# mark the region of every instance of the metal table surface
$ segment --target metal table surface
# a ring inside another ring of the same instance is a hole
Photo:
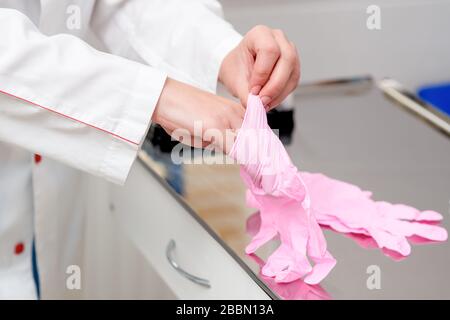
[[[375,199],[407,204],[422,209],[436,210],[444,215],[443,226],[450,231],[450,137],[386,97],[377,85],[370,81],[361,81],[348,85],[335,84],[301,89],[297,92],[294,99],[295,110],[294,114],[295,126],[291,143],[286,147],[293,160],[300,170],[323,173],[331,177],[350,182],[373,192]],[[276,239],[261,248],[254,257],[247,256],[243,251],[250,238],[246,230],[247,219],[255,212],[245,206],[245,189],[240,179],[238,166],[227,164],[193,164],[173,165],[169,153],[162,153],[147,141],[143,149],[152,159],[151,168],[169,182],[179,195],[233,253],[236,259],[243,261],[256,276],[258,281],[278,298],[291,299],[450,299],[450,243],[414,245],[410,256],[401,262],[394,261],[382,254],[380,250],[362,248],[349,238],[331,231],[325,231],[329,250],[337,260],[337,265],[320,286],[309,286],[299,280],[289,284],[277,284],[260,274],[260,267],[263,262],[278,245]],[[375,271],[379,276],[379,289],[367,285]]]

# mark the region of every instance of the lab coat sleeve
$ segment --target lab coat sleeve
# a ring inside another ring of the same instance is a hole
[[[221,5],[216,0],[134,0],[114,2],[102,0],[97,2],[92,23],[99,37],[111,51],[119,54],[128,55],[123,41],[128,41],[128,45],[147,63],[164,71],[171,77],[211,92],[215,92],[221,63],[224,57],[241,41],[242,37],[231,25],[223,19]],[[120,43],[116,42],[118,38],[125,39]]]
[[[10,9],[0,9],[0,140],[42,155],[44,159],[49,157],[90,173],[100,176],[117,183],[123,183],[136,156],[137,151],[147,132],[153,111],[165,82],[166,74],[149,66],[95,50],[80,39],[66,34],[47,36],[41,34],[28,18],[19,11]]]

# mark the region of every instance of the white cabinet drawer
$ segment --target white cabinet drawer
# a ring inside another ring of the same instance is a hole
[[[251,276],[211,235],[185,206],[174,197],[166,188],[140,161],[136,161],[125,186],[121,187],[111,186],[111,200],[114,204],[116,217],[126,233],[171,289],[181,299],[271,299]],[[171,266],[166,256],[166,248],[172,238],[176,243],[176,247],[173,252],[173,256],[178,265],[191,274],[209,280],[211,287],[207,288],[191,281],[181,274]]]

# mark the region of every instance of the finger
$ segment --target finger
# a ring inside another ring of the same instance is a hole
[[[300,63],[298,52],[294,44],[291,42],[290,44],[293,49],[295,53],[296,59],[295,58],[296,63],[286,86],[283,90],[278,97],[274,98],[266,107],[267,112],[268,111],[276,107],[286,99],[288,95],[292,93],[298,86],[300,79],[301,74]]]
[[[324,255],[319,257],[310,255],[310,259],[315,263],[312,270],[304,279],[305,283],[313,285],[320,283],[329,273],[333,269],[336,264],[336,261],[330,253],[327,250]]]
[[[253,30],[248,38],[248,49],[255,58],[255,62],[252,69],[249,84],[249,89],[252,94],[258,94],[261,89],[267,82],[280,56],[280,49],[276,40],[270,29],[266,27],[258,27]]]
[[[286,88],[291,77],[298,69],[298,61],[295,47],[292,46],[283,33],[279,30],[274,30],[273,33],[281,51],[280,57],[269,79],[262,89],[260,93],[261,98],[264,104],[267,105],[279,97],[282,93],[287,91]],[[288,90],[292,90],[293,85],[291,84]],[[293,77],[292,80],[296,80]]]
[[[291,74],[291,76],[286,86],[280,94],[279,96],[272,100],[269,104],[265,106],[266,111],[270,111],[272,109],[276,107],[285,100],[288,95],[293,91],[294,91],[298,84],[298,75],[296,74]]]

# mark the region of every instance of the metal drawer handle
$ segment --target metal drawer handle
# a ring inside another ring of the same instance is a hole
[[[183,276],[195,283],[205,287],[210,288],[211,286],[209,280],[198,277],[191,274],[187,272],[179,266],[177,262],[173,259],[172,254],[176,246],[175,240],[171,239],[168,244],[166,250],[166,256],[169,262],[175,270],[181,274]]]

